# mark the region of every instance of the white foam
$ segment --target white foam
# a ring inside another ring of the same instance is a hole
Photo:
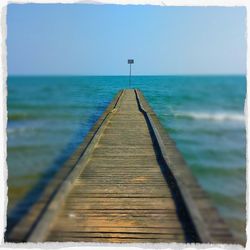
[[[21,133],[26,131],[30,128],[24,127],[16,127],[12,128],[8,127],[7,130],[8,134],[19,133]]]
[[[223,121],[234,121],[245,122],[245,118],[243,113],[241,114],[242,113],[222,112],[218,113],[200,112],[178,112],[174,114],[174,116],[179,117],[185,117],[193,119],[202,120],[206,120]]]

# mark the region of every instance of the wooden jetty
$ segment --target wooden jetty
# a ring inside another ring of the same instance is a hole
[[[234,239],[227,226],[207,196],[191,173],[183,158],[148,104],[140,91],[131,89],[120,91],[89,133],[83,142],[72,156],[62,167],[55,177],[46,188],[38,201],[7,236],[7,241],[16,242],[41,242],[48,241],[52,242],[65,241],[128,243],[198,242],[205,243],[235,243]]]

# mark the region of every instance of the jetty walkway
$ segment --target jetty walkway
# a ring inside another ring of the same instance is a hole
[[[181,242],[234,243],[233,237],[226,225],[186,165],[174,142],[170,139],[140,91],[131,89],[120,91],[72,157],[67,161],[48,186],[39,200],[31,209],[27,215],[15,226],[8,236],[8,241],[30,241],[34,242],[51,241],[109,242],[116,243]]]

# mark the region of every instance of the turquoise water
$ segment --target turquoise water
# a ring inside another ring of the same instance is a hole
[[[244,103],[246,92],[246,78],[242,76],[134,76],[132,80],[132,87],[142,90],[147,99],[157,114],[163,125],[177,144],[193,173],[203,187],[207,191],[222,215],[240,240],[244,242],[246,213],[245,208],[246,171]],[[13,77],[8,77],[8,170],[9,204],[8,208],[9,222],[14,218],[18,218],[22,213],[32,202],[67,157],[71,154],[112,99],[119,89],[128,88],[128,77],[124,76],[58,77]]]

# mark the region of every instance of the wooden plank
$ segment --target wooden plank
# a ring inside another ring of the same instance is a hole
[[[53,242],[83,242],[102,243],[167,243],[171,242],[182,243],[186,240],[182,237],[179,239],[176,237],[173,238],[175,239],[168,239],[170,238],[164,239],[147,239],[143,238],[139,239],[130,237],[123,239],[125,238],[120,238],[110,237],[106,238],[102,237],[100,238],[94,237],[96,238],[92,238],[74,237],[76,238],[68,237],[62,237],[58,236],[60,237],[53,237],[48,239],[48,241]]]

